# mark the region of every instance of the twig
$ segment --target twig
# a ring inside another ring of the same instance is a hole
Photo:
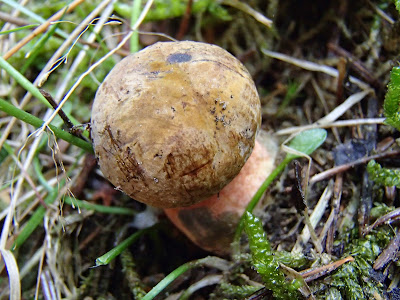
[[[47,29],[52,23],[53,22],[59,20],[63,15],[72,11],[80,4],[85,1],[83,0],[76,0],[70,4],[67,8],[64,8],[59,11],[51,17],[44,23],[38,27],[29,35],[24,38],[11,49],[8,52],[4,54],[3,58],[7,60],[9,58],[13,55],[21,48],[35,37],[41,33],[47,30]]]
[[[227,5],[228,5],[244,12],[251,16],[256,20],[264,25],[268,27],[272,27],[272,20],[269,19],[262,14],[252,8],[247,4],[239,1],[237,0],[222,0],[220,4]]]
[[[383,268],[387,263],[395,259],[395,258],[397,254],[400,250],[400,230],[395,231],[395,236],[391,241],[387,247],[378,257],[375,261],[373,267],[376,270]]]
[[[306,70],[320,72],[324,73],[333,77],[338,77],[340,72],[334,68],[329,66],[295,58],[284,54],[272,51],[265,49],[261,49],[262,53],[270,57],[278,59],[292,64],[302,68]],[[349,80],[350,82],[355,84],[362,89],[370,89],[369,85],[358,79],[350,75]]]
[[[338,103],[341,103],[343,101],[344,95],[344,87],[348,76],[347,67],[347,61],[344,57],[340,57],[337,66],[339,74],[338,78],[337,79],[337,83],[336,96]]]
[[[366,97],[366,96],[372,92],[368,89],[361,92],[356,93],[350,96],[341,104],[334,109],[328,114],[322,118],[315,122],[315,124],[327,124],[331,123],[335,121],[345,113],[346,111]]]
[[[300,273],[306,282],[309,282],[313,280],[317,279],[330,273],[345,263],[354,261],[354,258],[351,256],[349,256],[345,258],[327,265],[321,267],[310,269],[305,270],[300,272]]]
[[[386,214],[385,215],[380,217],[371,225],[367,227],[366,228],[363,233],[365,235],[367,234],[373,229],[377,226],[391,222],[400,218],[400,208],[397,208],[391,212]]]
[[[315,90],[317,95],[321,102],[322,103],[325,114],[326,115],[330,114],[329,113],[329,109],[326,102],[325,98],[321,89],[314,78],[312,78],[311,81],[312,85]],[[337,128],[333,127],[332,130],[333,133],[336,139],[340,144],[341,141],[340,136],[338,131]],[[338,102],[341,103],[342,101]]]
[[[363,78],[372,86],[378,89],[382,89],[382,85],[380,82],[362,63],[349,52],[339,46],[332,43],[328,43],[328,49],[332,51],[337,55],[344,57],[348,59],[350,63],[350,67],[359,74]]]
[[[313,176],[310,180],[310,184],[313,184],[317,182],[328,178],[338,173],[344,172],[353,167],[357,165],[363,164],[371,160],[375,159],[379,159],[384,157],[388,157],[400,155],[400,150],[396,150],[389,152],[381,153],[361,158],[350,163],[344,164],[330,169],[322,172]]]
[[[324,124],[313,124],[302,126],[291,127],[280,130],[275,133],[277,135],[289,135],[298,132],[303,131],[314,128],[327,128],[342,127],[355,126],[373,124],[384,124],[385,118],[367,118],[363,119],[342,120],[330,123]]]
[[[0,20],[2,20],[6,22],[11,23],[18,26],[23,26],[31,24],[26,20],[18,17],[15,17],[7,13],[0,11]]]
[[[336,177],[333,190],[333,198],[331,206],[332,206],[331,215],[332,213],[332,222],[330,227],[329,228],[326,241],[326,249],[327,253],[332,254],[334,239],[337,227],[337,221],[339,213],[342,193],[343,179],[343,175],[344,174],[340,173],[335,176]]]
[[[322,248],[321,243],[317,237],[315,233],[314,229],[322,217],[324,213],[329,200],[332,194],[332,188],[329,184],[325,189],[319,200],[310,217],[308,219],[308,207],[304,211],[305,221],[306,225],[302,231],[300,236],[292,250],[292,253],[298,252],[301,247],[301,245],[307,243],[311,236],[315,247],[318,253],[322,253]]]
[[[46,99],[51,105],[54,109],[57,109],[57,104],[49,93],[42,89],[39,89],[40,92]],[[70,120],[66,115],[62,109],[59,110],[59,115],[62,119],[69,129],[72,129],[74,126],[72,122]]]
[[[180,24],[178,33],[176,35],[176,39],[178,40],[182,40],[182,39],[186,33],[189,25],[189,22],[191,14],[193,2],[193,0],[189,0],[187,4],[185,12],[183,16]]]

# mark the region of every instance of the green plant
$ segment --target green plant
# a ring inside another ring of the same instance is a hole
[[[246,210],[244,218],[244,228],[249,240],[251,255],[251,260],[254,267],[263,279],[266,287],[273,292],[275,299],[298,299],[298,294],[297,289],[301,286],[301,282],[294,280],[289,282],[285,279],[285,275],[280,268],[279,262],[276,258],[267,239],[263,230],[261,222],[249,212]]]
[[[400,67],[393,67],[390,75],[390,79],[387,91],[384,102],[384,113],[386,118],[385,122],[390,125],[394,127],[398,130],[400,130],[400,72]]]
[[[284,159],[273,171],[264,182],[253,197],[246,209],[246,211],[242,216],[236,231],[234,242],[235,253],[239,253],[238,247],[241,234],[243,229],[246,212],[252,212],[264,193],[270,185],[292,160],[303,156],[307,157],[317,149],[325,141],[327,134],[326,130],[317,128],[304,131],[295,136],[285,148],[288,153]]]

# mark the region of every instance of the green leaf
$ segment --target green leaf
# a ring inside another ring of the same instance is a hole
[[[32,24],[24,26],[11,29],[10,30],[0,31],[0,35],[11,34],[9,33],[17,32],[23,30],[32,28],[40,26],[36,24]]]
[[[312,154],[318,147],[320,147],[325,140],[327,136],[327,131],[319,128],[307,130],[300,133],[291,140],[288,147],[298,152],[308,155]],[[288,153],[286,159],[292,160],[301,157],[301,154]]]
[[[208,266],[206,265],[213,266],[218,265],[222,259],[217,257],[208,256],[204,258],[185,263],[177,268],[169,274],[148,292],[141,300],[152,300],[158,295],[170,284],[177,278],[184,273],[190,269],[202,266]]]
[[[398,130],[400,130],[400,71],[400,67],[394,67],[391,72],[390,79],[387,92],[385,96],[384,105],[384,113],[386,118],[385,123],[394,127]],[[399,9],[398,5],[400,5],[398,0],[396,2],[396,7]]]
[[[210,13],[219,19],[220,19],[224,21],[231,21],[232,19],[232,17],[227,10],[218,3],[216,2],[210,2],[208,9]]]
[[[148,231],[149,231],[149,228],[147,228],[139,230],[123,241],[118,245],[103,255],[97,258],[95,262],[97,267],[98,266],[106,265],[108,264],[125,250],[134,242],[141,236]]]
[[[297,299],[298,295],[295,283],[286,281],[285,276],[280,269],[279,262],[276,260],[274,255],[271,251],[271,246],[264,233],[260,220],[248,212],[245,212],[245,217],[244,230],[248,236],[251,255],[253,265],[264,281],[266,288],[272,291],[275,298],[278,299]]]
[[[395,0],[393,1],[396,7],[396,8],[400,14],[400,1],[399,0]]]
[[[370,179],[374,181],[376,183],[385,186],[393,186],[400,187],[400,170],[396,170],[384,168],[378,163],[373,160],[372,160],[368,163],[367,168],[367,170],[370,176]]]
[[[80,200],[70,197],[67,197],[63,198],[64,202],[74,207],[75,206],[86,209],[87,210],[92,210],[96,212],[107,214],[129,215],[132,216],[136,214],[135,210],[124,207],[111,206],[107,206],[98,204],[94,204],[84,200]]]

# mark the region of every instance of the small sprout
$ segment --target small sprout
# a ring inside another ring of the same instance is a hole
[[[393,126],[398,130],[400,130],[400,72],[400,67],[394,67],[391,72],[390,76],[390,80],[384,102],[384,113],[386,118],[385,122],[389,125]]]
[[[386,186],[395,186],[399,188],[400,186],[400,170],[395,170],[381,167],[381,165],[372,159],[368,164],[367,166],[367,170],[369,174],[371,180],[372,180],[377,184],[383,185]]]
[[[262,278],[267,288],[272,291],[275,298],[278,299],[297,299],[299,294],[296,289],[300,287],[297,280],[290,282],[286,281],[284,273],[280,269],[279,263],[275,258],[271,250],[271,246],[267,240],[260,221],[250,213],[246,211],[245,218],[244,229],[248,237],[253,265]]]
[[[315,128],[317,129],[312,129],[304,131],[295,136],[290,142],[288,148],[293,151],[288,152],[287,159],[293,160],[294,159],[299,158],[305,155],[309,155],[313,153],[316,149],[320,147],[327,137],[327,133],[325,129]]]

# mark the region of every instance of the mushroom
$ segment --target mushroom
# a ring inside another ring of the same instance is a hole
[[[113,184],[134,199],[156,207],[167,208],[189,206],[216,194],[237,175],[249,157],[254,146],[255,137],[261,123],[260,102],[254,82],[246,69],[236,58],[220,47],[204,43],[184,41],[185,42],[159,42],[127,57],[118,63],[108,75],[97,91],[93,105],[91,126],[94,148],[102,173]]]
[[[198,245],[208,250],[223,253],[232,231],[249,200],[270,171],[274,155],[269,154],[263,147],[254,142],[261,123],[261,105],[254,82],[246,69],[236,58],[220,47],[204,43],[184,41],[180,42],[159,42],[121,60],[108,75],[97,91],[92,110],[91,132],[96,156],[103,174],[113,184],[135,200],[160,208],[176,208],[165,211],[173,222]],[[222,250],[209,245],[217,233],[222,235]],[[206,236],[207,225],[214,227],[209,231],[212,235]],[[200,224],[198,235],[192,232]],[[215,224],[218,220],[223,220],[220,227]],[[205,206],[211,204],[209,212]],[[190,209],[181,209],[193,205]],[[255,150],[249,159],[254,146]]]

